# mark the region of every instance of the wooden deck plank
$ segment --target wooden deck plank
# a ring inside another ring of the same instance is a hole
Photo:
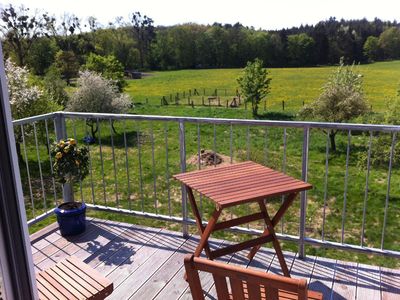
[[[188,290],[188,286],[187,282],[183,279],[185,271],[183,265],[183,260],[182,265],[178,272],[176,272],[172,279],[168,282],[166,286],[162,289],[154,299],[162,300],[171,299],[178,299],[187,293],[190,295],[190,291]],[[224,241],[212,239],[209,239],[209,245],[211,250],[216,249],[221,246],[224,245]],[[202,253],[201,258],[206,256]],[[204,276],[200,278],[204,280]]]
[[[88,229],[84,234],[66,239],[60,236],[55,224],[48,229],[42,231],[43,240],[38,232],[31,238],[33,251],[35,255],[35,267],[37,271],[51,266],[63,258],[74,254],[79,253],[79,259],[83,260],[103,275],[108,277],[121,292],[114,294],[122,296],[109,299],[180,299],[191,299],[187,283],[183,279],[183,258],[185,253],[193,250],[197,243],[198,235],[180,243],[181,233],[135,225],[94,219],[88,221]],[[378,299],[391,300],[400,298],[400,270],[394,270],[347,262],[342,262],[319,257],[313,262],[314,257],[307,257],[305,261],[298,259],[294,253],[284,252],[285,259],[293,277],[298,278],[306,278],[312,273],[309,279],[309,289],[321,291],[326,299]],[[281,269],[273,250],[269,248],[261,248],[248,267],[265,271],[281,274]],[[244,254],[222,257],[218,260],[245,265],[248,261]],[[211,291],[207,295],[209,300],[215,293],[212,288],[213,281],[211,277],[200,273],[206,291]],[[214,239],[209,241],[212,249],[220,248],[220,244],[228,244],[229,242]],[[168,233],[170,238],[165,237]],[[41,255],[37,254],[40,250]],[[162,254],[159,258],[158,253]]]
[[[309,282],[313,271],[316,260],[316,257],[312,256],[307,256],[307,257],[303,259],[299,258],[298,254],[296,254],[295,259],[290,269],[290,274],[292,278],[301,279],[306,279],[308,283]]]
[[[182,247],[171,256],[158,271],[151,276],[146,283],[133,294],[130,299],[139,299],[135,297],[140,297],[143,299],[153,299],[168,283],[179,270],[182,266],[183,259],[187,253],[193,253],[195,249],[199,242],[199,238],[193,236],[186,240]]]
[[[179,249],[187,239],[182,237],[180,233],[177,233],[164,230],[157,235],[156,243],[149,243],[148,245],[156,249],[152,255],[132,273],[128,275],[120,285],[115,285],[113,294],[111,295],[109,299],[129,299],[132,294],[133,294],[161,267],[163,263]]]
[[[308,285],[309,289],[319,292],[323,294],[324,299],[330,299],[332,292],[333,279],[335,274],[336,260],[325,258],[317,257],[314,266],[312,275]]]
[[[381,292],[382,300],[396,300],[400,298],[400,270],[390,269],[381,267]]]
[[[381,300],[380,282],[381,284],[380,273],[380,268],[376,266],[372,266],[368,265],[358,264],[357,281],[357,294],[356,299],[368,299]]]
[[[161,229],[151,228],[142,228],[138,226],[134,225],[109,244],[109,248],[105,249],[105,253],[110,252],[111,256],[106,254],[102,257],[101,263],[94,265],[89,262],[89,266],[90,265],[105,276],[111,273],[123,264],[129,264],[132,262],[128,259],[133,255],[141,255],[140,249],[146,245],[151,239],[155,238],[156,234],[161,231]]]
[[[61,249],[55,253],[50,255],[44,260],[36,265],[40,270],[46,269],[52,266],[64,258],[68,256],[73,255],[77,257],[83,261],[88,257],[97,253],[101,253],[101,250],[104,245],[117,236],[111,232],[111,225],[107,225],[107,221],[93,221],[90,230],[89,230],[83,234],[65,239],[63,240],[68,240],[69,243]]]
[[[333,298],[336,299],[355,299],[356,295],[357,279],[357,263],[337,261],[332,292]]]

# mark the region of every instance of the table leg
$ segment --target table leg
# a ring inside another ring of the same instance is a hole
[[[201,237],[199,244],[196,249],[194,253],[194,257],[199,257],[203,249],[208,243],[208,239],[211,234],[212,233],[215,226],[222,211],[222,209],[218,208],[216,208],[213,213],[213,214],[208,223]]]
[[[288,196],[275,215],[272,220],[272,224],[274,228],[279,222],[287,210],[291,205],[296,197],[298,193],[292,193],[288,195]],[[259,249],[260,249],[261,245],[252,248],[247,257],[251,260],[252,260]],[[268,228],[265,228],[263,234],[261,235],[268,235],[269,233]],[[263,207],[265,207],[265,204],[263,204]]]
[[[258,201],[261,212],[265,215],[264,219],[267,227],[264,231],[263,235],[271,235],[272,237],[272,243],[276,253],[283,272],[284,276],[289,277],[290,277],[289,271],[284,258],[279,242],[277,238],[274,230],[274,226],[270,218],[263,200],[259,201]],[[252,259],[261,246],[262,245],[258,245],[258,246],[253,247],[248,256],[252,255],[252,256],[248,258]]]
[[[201,236],[204,234],[205,228],[205,227],[202,222],[201,216],[197,207],[197,206],[192,189],[190,187],[186,186],[186,188],[189,199],[196,222],[199,231],[199,235]],[[206,243],[204,247],[207,257],[210,259],[210,255],[211,253],[208,242],[207,240]]]

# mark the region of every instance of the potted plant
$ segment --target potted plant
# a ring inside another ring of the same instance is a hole
[[[74,196],[73,189],[74,183],[81,181],[88,175],[89,169],[89,158],[88,149],[85,147],[78,147],[76,140],[71,138],[65,140],[61,140],[57,143],[54,144],[51,152],[54,160],[53,171],[53,175],[57,181],[63,185],[63,196],[64,202],[56,207],[55,212],[62,237],[63,236],[75,235],[83,232],[86,227],[86,206],[84,202],[78,202],[74,201]]]

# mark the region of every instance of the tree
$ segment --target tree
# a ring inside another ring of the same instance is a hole
[[[113,55],[103,56],[98,55],[91,53],[88,58],[86,63],[83,68],[100,74],[107,79],[110,79],[114,81],[120,92],[121,92],[126,85],[126,82],[124,78],[124,69],[122,65]]]
[[[45,74],[47,70],[54,62],[56,53],[59,50],[54,39],[43,37],[38,39],[33,43],[29,53],[26,60],[28,67],[33,74],[41,76]]]
[[[379,38],[379,44],[380,46],[383,50],[385,58],[393,59],[400,58],[400,29],[395,27],[391,27],[382,32]]]
[[[270,92],[270,84],[271,78],[268,77],[268,71],[263,68],[263,61],[259,59],[255,59],[254,62],[248,62],[245,68],[242,76],[237,79],[239,85],[242,92],[245,97],[245,101],[251,103],[253,116],[255,118],[258,114],[258,105],[261,100]]]
[[[75,56],[74,52],[70,51],[66,51],[60,50],[61,51],[57,52],[55,60],[55,64],[62,76],[66,81],[69,86],[70,84],[70,80],[78,75],[79,67],[79,63],[76,56]]]
[[[377,60],[380,58],[380,54],[381,50],[379,44],[379,38],[378,38],[374,36],[369,36],[365,42],[363,48],[365,57],[366,56],[367,56],[369,61],[372,62]]]
[[[351,66],[345,66],[341,58],[340,65],[333,73],[323,87],[321,95],[312,103],[306,106],[300,111],[300,115],[304,117],[310,117],[319,120],[338,123],[345,122],[362,115],[368,111],[368,106],[363,93],[363,86],[362,75],[358,73],[354,70],[354,64]],[[329,132],[331,151],[336,151],[335,137],[338,131],[333,129]]]
[[[20,67],[15,64],[9,59],[5,62],[5,71],[7,78],[10,105],[13,119],[15,120],[59,110],[59,108],[54,101],[51,101],[43,91],[37,86],[32,86],[29,82],[29,71],[24,67]],[[15,129],[16,144],[17,152],[19,159],[22,160],[20,144],[22,141],[22,133],[21,129],[18,125]],[[25,126],[24,130],[27,134],[33,129],[29,126]]]
[[[77,83],[78,87],[71,97],[70,101],[67,106],[67,110],[71,111],[82,112],[107,113],[126,113],[132,106],[132,102],[129,96],[125,94],[120,94],[111,80],[106,79],[95,73],[90,71],[84,71],[79,73],[79,77]],[[87,124],[91,129],[92,137],[95,138],[95,135],[98,129],[96,120],[88,119]]]
[[[140,62],[141,68],[144,68],[148,52],[149,52],[151,43],[155,35],[154,31],[153,20],[145,15],[144,14],[143,18],[139,11],[132,14],[131,20],[133,27],[133,32],[134,36],[137,40],[140,58]]]
[[[25,66],[26,62],[26,58],[31,48],[34,41],[41,36],[48,35],[49,30],[54,22],[54,18],[49,17],[47,13],[43,13],[42,15],[29,15],[29,8],[20,7],[19,9],[16,9],[10,4],[8,8],[2,9],[0,13],[1,20],[0,27],[0,31],[4,34],[5,40],[13,51],[16,60],[17,66]]]
[[[304,66],[311,65],[315,62],[313,61],[314,57],[314,52],[315,42],[313,38],[309,36],[305,33],[290,35],[288,37],[287,49],[289,61],[292,66]]]

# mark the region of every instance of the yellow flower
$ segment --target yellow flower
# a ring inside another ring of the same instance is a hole
[[[78,167],[80,164],[81,163],[77,160],[75,160],[75,163]]]
[[[67,153],[70,151],[70,146],[69,145],[64,148],[64,152]]]
[[[55,156],[57,158],[55,159],[59,159],[62,158],[63,154],[61,152],[57,152]]]
[[[76,145],[76,140],[71,138],[70,140],[69,138],[69,143],[72,145]]]

